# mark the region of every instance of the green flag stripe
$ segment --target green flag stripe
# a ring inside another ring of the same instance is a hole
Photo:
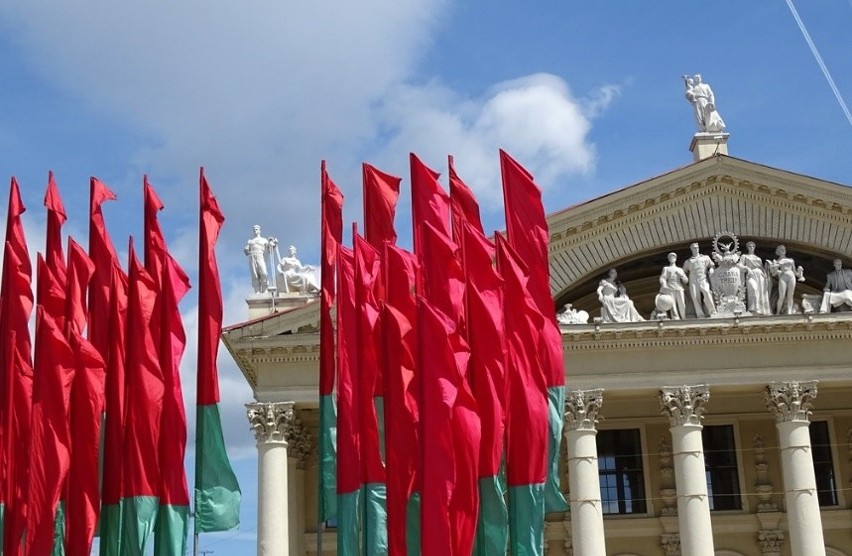
[[[61,500],[57,507],[55,515],[54,532],[54,544],[52,552],[52,556],[65,556],[65,534],[66,530],[65,507],[65,503]]]
[[[360,498],[361,490],[359,489],[353,492],[347,493],[339,493],[337,499],[338,518],[337,533],[337,554],[340,556],[360,556],[360,535],[359,537]]]
[[[152,496],[137,496],[122,499],[122,527],[121,536],[122,554],[145,554],[157,517],[160,498]]]
[[[121,537],[122,502],[118,504],[102,505],[99,524],[100,530],[100,556],[120,556]]]
[[[384,556],[388,554],[387,518],[386,499],[386,485],[382,483],[370,483],[364,485],[365,515],[364,527],[365,551],[366,556]]]
[[[511,550],[512,556],[544,556],[544,484],[509,486],[509,527]]]
[[[337,513],[336,474],[336,435],[337,431],[336,424],[336,407],[333,395],[322,395],[320,399],[320,417],[321,421],[320,436],[320,521],[325,522],[336,517]]]
[[[155,526],[155,533],[154,556],[182,556],[186,555],[190,511],[188,506],[168,505],[160,505]]]
[[[549,428],[547,481],[545,487],[545,513],[562,512],[567,511],[567,503],[560,489],[559,469],[560,461],[560,450],[563,428],[563,420],[565,400],[565,386],[554,386],[548,388],[548,416]]]
[[[508,538],[508,511],[500,482],[496,476],[479,478],[480,512],[477,528],[474,550],[474,556],[505,556],[507,552]]]
[[[231,530],[239,525],[241,493],[238,483],[230,464],[225,447],[222,432],[218,404],[197,405],[195,504],[195,532],[199,533]]]
[[[406,509],[406,540],[407,556],[420,556],[421,552],[421,540],[420,535],[421,531],[420,522],[420,514],[421,502],[419,492],[414,492],[409,498]]]

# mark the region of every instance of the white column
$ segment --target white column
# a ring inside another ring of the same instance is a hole
[[[662,412],[669,417],[671,425],[672,448],[677,496],[678,522],[681,551],[682,556],[714,556],[714,548],[705,471],[701,421],[705,403],[709,400],[709,388],[705,385],[698,386],[664,387],[660,394]]]
[[[288,439],[288,453],[289,503],[290,551],[291,555],[304,556],[307,552],[305,542],[306,522],[305,477],[307,464],[312,455],[316,452],[316,439],[298,417],[293,428],[293,434]]]
[[[816,382],[799,382],[774,383],[767,386],[765,393],[767,407],[775,414],[780,448],[791,556],[825,556],[825,549],[809,431],[810,401],[816,397],[817,391]]]
[[[275,402],[246,404],[248,419],[256,437],[258,453],[258,507],[257,552],[258,556],[289,556],[288,475],[288,440],[292,437],[295,418],[292,402]]]
[[[568,459],[569,497],[571,516],[571,536],[574,556],[606,556],[606,550],[600,489],[596,437],[597,416],[602,403],[602,390],[567,391],[565,414],[565,434]]]

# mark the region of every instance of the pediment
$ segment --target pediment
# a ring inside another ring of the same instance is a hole
[[[820,292],[833,257],[840,256],[848,266],[852,249],[852,188],[726,156],[722,155],[706,159],[549,216],[551,289],[557,306],[569,302],[592,313],[598,306],[593,292],[598,282],[610,268],[616,267],[632,298],[649,311],[658,287],[657,279],[669,251],[677,252],[681,261],[689,254],[689,243],[698,242],[705,253],[710,251],[712,238],[720,232],[734,232],[742,241],[753,240],[758,244],[757,254],[768,258],[778,244],[786,244],[789,253],[806,269],[806,281],[801,292]]]
[[[236,342],[249,338],[255,339],[294,334],[317,333],[319,329],[319,297],[314,297],[303,305],[271,313],[265,316],[252,320],[228,326],[223,331],[223,337],[232,342]]]

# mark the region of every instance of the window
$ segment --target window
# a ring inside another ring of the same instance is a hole
[[[702,432],[705,461],[705,470],[710,508],[712,510],[741,510],[741,502],[736,452],[733,425],[720,425],[718,426],[704,426]]]
[[[811,422],[810,429],[810,436],[818,498],[820,506],[834,506],[838,504],[831,447],[831,442],[828,425],[826,421]]]
[[[623,514],[646,513],[646,504],[640,433],[639,429],[627,429],[625,430],[602,430],[597,433],[599,476],[603,510],[604,514]]]

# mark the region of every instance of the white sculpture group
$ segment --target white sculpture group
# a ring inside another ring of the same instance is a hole
[[[776,247],[774,259],[764,261],[755,253],[756,245],[753,241],[746,242],[746,253],[739,252],[739,239],[731,232],[722,232],[713,239],[713,253],[709,256],[701,253],[699,243],[690,244],[691,255],[680,268],[677,264],[677,254],[673,252],[667,255],[668,265],[663,268],[659,278],[660,289],[655,298],[655,308],[651,316],[653,320],[716,317],[727,317],[795,314],[801,311],[793,299],[797,283],[804,281],[804,269],[788,256],[784,244]],[[823,296],[806,294],[802,296],[802,311],[828,313],[834,310],[852,310],[852,269],[844,269],[841,259],[834,259],[834,270],[828,274]],[[616,269],[611,269],[606,277],[599,282],[597,296],[601,306],[600,321],[606,323],[644,321],[644,317],[637,311],[624,286],[618,282]],[[562,324],[576,324],[574,317],[569,320],[567,308],[558,319]],[[691,307],[687,306],[686,291],[691,299]]]
[[[274,292],[314,295],[318,294],[320,289],[318,271],[316,267],[309,265],[303,265],[296,255],[298,250],[293,246],[289,246],[287,256],[282,257],[278,249],[278,239],[273,237],[262,237],[260,225],[253,225],[253,236],[247,242],[244,248],[244,252],[248,259],[253,291],[256,297]],[[273,269],[275,278],[274,284],[270,285],[268,275],[268,265]]]

